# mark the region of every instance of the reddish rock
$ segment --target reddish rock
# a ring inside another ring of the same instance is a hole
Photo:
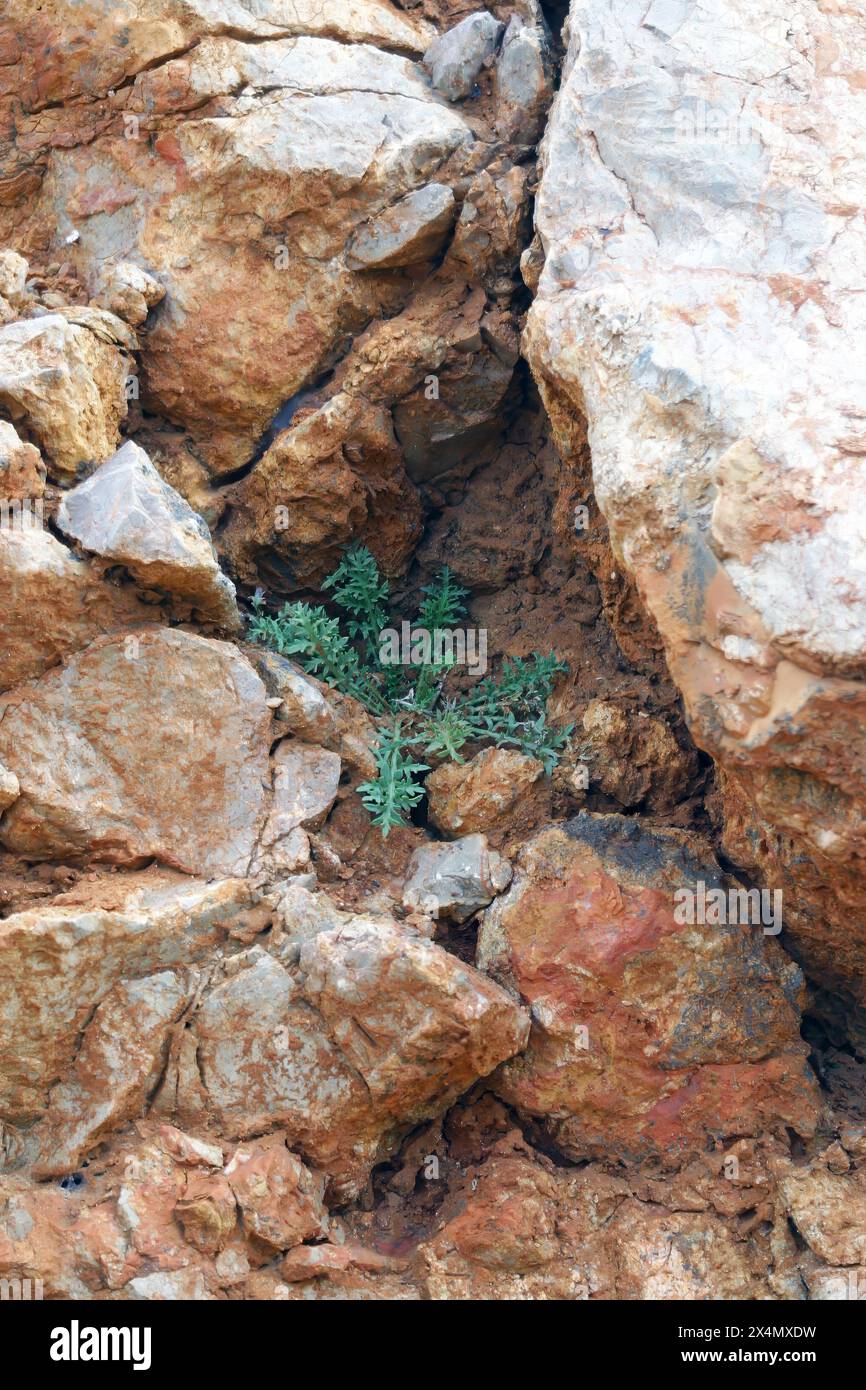
[[[704,881],[708,887],[724,882],[706,847],[676,832],[655,832],[620,817],[581,815],[568,824],[541,833],[522,850],[511,889],[484,914],[477,961],[530,1004],[533,1025],[528,1049],[498,1073],[497,1090],[506,1100],[537,1120],[562,1151],[573,1159],[612,1153],[628,1159],[700,1149],[710,1136],[756,1133],[772,1125],[786,1125],[805,1135],[815,1132],[819,1096],[798,1031],[803,981],[799,970],[758,927],[731,924],[683,926],[675,918],[674,892]]]

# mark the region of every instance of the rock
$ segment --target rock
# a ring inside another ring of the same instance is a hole
[[[36,439],[53,477],[68,480],[112,455],[118,443],[119,425],[127,410],[125,384],[129,366],[120,352],[88,330],[55,313],[0,326],[0,403],[14,423],[23,422]]]
[[[430,819],[440,831],[453,837],[496,829],[501,821],[543,774],[543,766],[538,760],[507,749],[487,748],[463,765],[447,761],[429,775],[426,782]]]
[[[484,61],[494,55],[505,26],[488,11],[480,11],[465,18],[434,41],[424,55],[424,66],[429,73],[432,85],[448,100],[454,102],[461,101],[470,95]]]
[[[270,697],[280,701],[274,711],[276,720],[287,725],[289,732],[302,739],[325,747],[336,735],[336,719],[324,692],[315,681],[287,659],[272,651],[251,649],[249,653],[251,661],[264,683]]]
[[[780,1178],[780,1189],[792,1221],[801,1235],[818,1257],[831,1266],[847,1266],[866,1265],[866,1183],[862,1174],[847,1176],[836,1175],[817,1167],[792,1168]]]
[[[0,501],[19,500],[28,500],[32,502],[44,496],[46,471],[38,450],[31,444],[22,442],[14,428],[6,421],[0,421]],[[3,525],[9,524],[4,516]]]
[[[421,1243],[418,1254],[420,1281],[426,1297],[435,1300],[554,1300],[620,1299],[689,1300],[697,1298],[750,1299],[775,1296],[765,1272],[772,1261],[769,1238],[747,1242],[711,1211],[666,1210],[664,1206],[636,1199],[623,1175],[614,1176],[594,1164],[581,1169],[558,1168],[530,1149],[514,1131],[496,1143],[486,1160],[470,1169],[471,1176],[436,1234]]]
[[[219,1257],[235,1233],[237,1225],[237,1205],[235,1195],[227,1179],[221,1174],[217,1177],[195,1173],[187,1178],[183,1191],[174,1208],[174,1214],[182,1230],[186,1241],[204,1254],[217,1257],[214,1261],[214,1269],[223,1276],[225,1267]],[[250,1264],[246,1260],[244,1272],[248,1272]]]
[[[103,580],[92,562],[75,558],[53,535],[39,524],[39,514],[33,509],[25,525],[11,529],[0,526],[0,589],[4,595],[0,611],[0,690],[6,690],[41,674],[44,670],[107,632],[153,622],[155,610],[143,603],[131,589],[118,587]]]
[[[142,374],[142,399],[150,412],[189,430],[200,458],[217,475],[250,463],[272,421],[341,356],[345,337],[396,306],[390,278],[349,270],[341,255],[354,232],[404,196],[448,174],[444,164],[474,137],[460,115],[435,97],[420,69],[407,57],[432,31],[388,6],[345,2],[334,20],[303,5],[312,34],[289,4],[280,4],[284,24],[266,25],[237,3],[234,24],[209,8],[193,22],[190,5],[177,6],[176,18],[146,23],[158,52],[133,58],[139,43],[111,27],[112,49],[96,65],[105,74],[118,67],[127,77],[104,82],[123,96],[107,99],[101,129],[91,129],[88,114],[72,103],[32,119],[32,141],[20,155],[32,184],[28,205],[0,218],[0,236],[7,221],[21,243],[55,247],[74,231],[79,235],[62,252],[92,293],[97,293],[102,267],[122,258],[146,267],[167,294],[149,329]],[[65,40],[92,43],[93,31],[112,22],[64,9]],[[24,102],[41,109],[55,76],[20,74]],[[387,33],[401,54],[339,40],[340,32]],[[34,6],[30,24],[53,49],[50,26]],[[65,68],[56,84],[65,94],[81,80]],[[84,85],[89,94],[99,90],[91,69]]]
[[[274,0],[258,13],[240,0],[222,0],[217,7],[209,0],[141,0],[135,7],[136,24],[129,23],[129,11],[117,6],[106,12],[98,0],[85,0],[71,7],[65,0],[22,0],[16,15],[20,70],[14,87],[28,112],[44,101],[52,105],[82,96],[105,95],[113,89],[127,87],[138,72],[156,67],[193,48],[205,37],[231,30],[251,43],[279,36],[325,35],[345,44],[371,44],[392,52],[421,55],[436,31],[420,17],[382,4],[377,0],[330,0],[326,10],[317,0]],[[94,37],[94,50],[84,71],[77,57],[82,36]],[[66,43],[55,42],[61,33]]]
[[[482,285],[492,293],[500,293],[505,282],[509,287],[519,271],[521,255],[528,235],[531,210],[526,167],[506,164],[501,167],[494,164],[476,174],[470,183],[444,264],[448,272],[465,276],[471,284]]]
[[[267,846],[300,826],[311,830],[320,828],[332,806],[339,788],[341,763],[338,755],[297,739],[286,739],[279,743],[273,758],[274,788],[273,806],[262,839],[262,844]]]
[[[405,475],[403,458],[389,410],[346,392],[339,392],[318,409],[308,412],[281,432],[239,489],[238,504],[221,541],[241,576],[257,579],[259,557],[276,559],[277,583],[284,587],[283,568],[293,576],[293,583],[319,584],[339,564],[345,546],[355,538],[368,545],[386,575],[402,573],[422,529],[419,497]]]
[[[454,222],[456,210],[453,192],[447,185],[432,183],[411,192],[359,229],[354,235],[347,250],[347,266],[355,270],[387,269],[411,265],[431,259],[441,248]]]
[[[38,1146],[38,1156],[32,1166],[34,1176],[44,1178],[72,1172],[105,1134],[145,1109],[162,1072],[170,1030],[188,1001],[188,993],[176,972],[170,970],[157,973],[142,980],[121,981],[100,1002],[86,1028],[68,1078],[54,1087],[49,1097],[47,1117],[27,1138]]]
[[[200,620],[213,622],[233,630],[241,626],[232,583],[220,570],[206,524],[160,476],[145,452],[130,440],[86,480],[62,496],[56,519],[59,529],[86,550],[109,562],[124,565],[145,587],[156,587],[189,601]]]
[[[687,795],[697,776],[697,760],[692,750],[682,749],[665,723],[659,719],[640,713],[630,716],[613,702],[595,699],[590,702],[581,721],[586,737],[581,754],[589,766],[589,777],[593,787],[616,799],[623,807],[636,807],[645,803],[649,809],[668,813]]]
[[[708,893],[721,879],[707,848],[675,831],[654,831],[621,817],[581,815],[562,826],[543,831],[522,850],[511,889],[484,913],[478,943],[478,965],[518,992],[532,1009],[533,1027],[527,1052],[501,1069],[496,1090],[510,1104],[535,1118],[563,1154],[574,1161],[604,1154],[637,1161],[650,1155],[699,1152],[708,1138],[759,1133],[763,1127],[784,1123],[805,1136],[815,1132],[819,1096],[798,1031],[803,980],[800,971],[757,927],[733,923],[679,926],[673,894],[703,882]]]
[[[314,1174],[287,1148],[281,1136],[260,1140],[237,1149],[225,1171],[239,1208],[245,1229],[271,1252],[283,1250],[307,1240],[326,1235],[328,1228],[328,1217],[322,1202],[325,1180]]]
[[[316,881],[311,874],[309,885],[300,877],[291,880],[275,889],[277,915],[294,963],[298,960],[300,943],[316,935],[320,932],[334,929],[349,919],[349,914],[342,911],[324,891],[312,891]]]
[[[277,653],[250,648],[248,654],[272,698],[281,701],[274,711],[278,725],[283,724],[300,740],[318,745],[340,755],[341,762],[355,773],[367,778],[376,776],[375,748],[379,737],[377,728],[361,703],[317,680]]]
[[[26,284],[28,272],[28,262],[13,249],[3,249],[0,253],[0,295],[12,305],[17,306],[26,298]]]
[[[851,56],[863,34],[862,18],[810,7],[809,32],[776,24],[773,5],[736,3],[712,14],[662,7],[657,28],[636,5],[623,9],[615,0],[577,0],[571,5],[569,54],[545,139],[544,172],[536,204],[536,225],[546,256],[524,343],[569,468],[583,446],[580,419],[587,419],[595,495],[610,528],[611,542],[660,632],[695,741],[725,768],[726,854],[788,898],[787,939],[860,1049],[866,1036],[866,946],[851,930],[852,913],[865,899],[862,867],[866,828],[863,675],[866,665],[865,518],[849,511],[861,474],[864,359],[850,346],[859,340],[864,307],[847,271],[863,252],[864,228],[852,226],[835,193],[841,179],[855,203],[863,176],[855,155],[861,100],[840,74],[855,71],[852,57],[830,78],[817,55],[830,49]],[[827,122],[827,139],[811,135]]]
[[[259,948],[253,948],[245,966],[215,986],[204,1001],[194,1023],[202,1076],[210,1106],[226,1134],[241,1138],[277,1125],[309,1163],[329,1173],[335,1195],[343,1199],[360,1190],[372,1165],[392,1151],[400,1135],[422,1119],[443,1111],[454,1097],[520,1047],[525,1039],[525,1015],[503,990],[438,947],[387,922],[356,918],[302,941],[299,968],[292,974]]]
[[[3,1063],[0,1072],[0,1117],[16,1124],[37,1118],[47,1107],[51,1087],[70,1078],[82,1034],[90,1046],[88,1022],[105,999],[117,1001],[116,988],[133,989],[158,975],[200,960],[224,939],[229,929],[253,903],[249,888],[240,880],[217,881],[211,884],[148,872],[110,885],[102,906],[98,893],[70,894],[53,904],[11,915],[0,922],[0,1013]],[[136,1018],[128,1014],[115,1062],[123,1067],[125,1050],[134,1052],[139,1043],[127,1031]]]
[[[20,786],[17,776],[0,764],[0,813],[6,810],[16,800],[20,793]]]
[[[489,851],[485,835],[475,834],[462,837],[448,844],[432,844],[421,846],[413,853],[403,894],[403,904],[409,911],[422,910],[437,919],[445,918],[460,922],[465,921],[507,887],[511,880],[512,873],[510,863],[495,851]]]
[[[151,308],[165,297],[165,289],[156,279],[138,266],[130,262],[122,261],[104,268],[99,278],[98,296],[104,307],[134,327],[144,323]]]
[[[0,705],[0,759],[18,776],[22,794],[4,816],[0,844],[32,859],[68,858],[137,866],[151,858],[189,873],[232,875],[247,872],[263,812],[271,722],[264,686],[244,658],[231,646],[178,630],[138,629],[132,634],[99,639],[29,686],[20,687]]]
[[[534,144],[541,134],[546,114],[553,96],[553,67],[548,36],[540,25],[527,25],[515,14],[508,23],[496,64],[497,121],[506,136],[526,144]]]
[[[158,1139],[164,1151],[181,1164],[195,1166],[204,1165],[211,1168],[222,1169],[226,1160],[222,1147],[185,1134],[174,1126],[166,1124],[158,1126],[157,1131]]]

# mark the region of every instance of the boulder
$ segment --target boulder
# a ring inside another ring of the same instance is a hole
[[[245,965],[214,986],[193,1022],[208,1106],[228,1135],[240,1138],[277,1125],[309,1162],[329,1173],[334,1194],[342,1200],[358,1192],[374,1162],[382,1161],[411,1126],[446,1109],[453,1098],[522,1046],[527,1032],[524,1013],[502,989],[437,946],[386,921],[358,917],[302,940],[299,966],[288,969],[258,947],[248,953]]]
[[[51,904],[11,915],[0,922],[0,1024],[3,1060],[0,1069],[0,1118],[15,1123],[36,1118],[47,1108],[52,1087],[63,1081],[67,1097],[78,1073],[78,1088],[103,1084],[102,1103],[114,1105],[113,1088],[139,1044],[135,1038],[136,1016],[128,1009],[122,1023],[118,989],[133,989],[157,977],[163,982],[147,1007],[160,1011],[160,997],[167,1005],[173,986],[162,977],[206,957],[253,906],[250,890],[241,880],[205,882],[150,871],[106,884],[101,895],[86,882],[84,894],[73,891]],[[72,1143],[78,1121],[74,1107],[54,1132],[57,1143]],[[91,1077],[82,1059],[75,1065],[83,1035],[87,1054],[101,1061]],[[112,1059],[106,1020],[120,1029],[117,1049]],[[94,1017],[105,1000],[107,1005],[98,1022]],[[91,1088],[89,1104],[96,1105],[96,1093]],[[146,991],[139,1001],[145,1011]]]
[[[148,628],[98,640],[34,683],[20,687],[0,705],[0,759],[19,779],[22,794],[4,816],[0,844],[32,859],[65,858],[137,866],[152,858],[190,873],[233,875],[247,872],[263,814],[271,724],[265,687],[235,647],[178,630]]]
[[[288,1149],[280,1135],[238,1147],[224,1171],[239,1208],[244,1229],[270,1251],[280,1251],[326,1234],[328,1229],[327,1212],[322,1203],[324,1179],[314,1174]]]
[[[529,789],[543,775],[543,766],[538,760],[508,749],[487,748],[463,765],[447,761],[430,774],[426,782],[430,819],[437,828],[451,837],[495,830],[512,809],[525,797]]]
[[[354,232],[442,174],[445,162],[474,137],[464,120],[433,94],[421,69],[403,54],[424,48],[433,31],[421,21],[370,1],[326,6],[269,4],[278,22],[258,20],[236,2],[234,23],[208,3],[173,4],[167,17],[155,3],[126,27],[64,2],[52,17],[30,0],[16,27],[32,30],[40,54],[59,48],[53,23],[62,25],[64,45],[92,44],[102,31],[109,46],[88,68],[84,89],[106,98],[95,123],[89,110],[63,100],[83,79],[59,57],[37,74],[25,63],[19,98],[28,114],[56,99],[51,112],[23,116],[28,140],[17,154],[29,184],[27,204],[0,218],[19,243],[64,256],[93,294],[99,294],[103,267],[123,259],[143,268],[166,292],[152,319],[142,366],[142,398],[149,410],[190,431],[202,460],[219,475],[251,462],[274,417],[321,376],[344,350],[345,338],[396,304],[390,278],[350,269],[342,255]],[[344,42],[346,32],[370,34],[367,41]],[[373,48],[377,35],[401,53]],[[114,438],[95,461],[103,461],[117,444]]]
[[[528,1049],[501,1069],[496,1083],[499,1094],[523,1113],[534,1117],[562,1153],[572,1160],[611,1154],[627,1161],[699,1151],[709,1138],[756,1133],[781,1123],[808,1137],[816,1130],[820,1096],[798,1031],[804,983],[800,970],[758,926],[732,921],[687,925],[677,910],[678,892],[718,889],[724,881],[707,847],[677,831],[655,831],[623,817],[581,814],[573,820],[540,833],[522,849],[511,888],[484,913],[478,941],[478,963],[530,1005],[533,1023]]]
[[[712,11],[671,5],[644,6],[637,0],[575,0],[571,7],[569,52],[549,123],[535,219],[546,257],[524,343],[568,465],[577,460],[586,420],[595,495],[609,525],[613,551],[631,575],[660,633],[695,741],[725,768],[726,853],[748,872],[787,893],[789,945],[823,988],[820,1003],[862,1048],[866,1032],[866,937],[850,928],[866,901],[863,872],[866,819],[863,674],[866,669],[866,518],[849,503],[862,487],[864,359],[857,350],[866,310],[849,268],[863,259],[866,230],[846,212],[859,201],[864,176],[856,151],[863,116],[856,54],[866,34],[863,15],[809,4],[797,24],[781,24],[772,0],[738,1]],[[841,56],[831,73],[820,56],[831,50]]]
[[[63,495],[55,520],[60,530],[83,549],[111,563],[123,565],[143,586],[159,588],[188,601],[199,618],[233,630],[241,627],[234,587],[219,567],[206,523],[159,474],[144,451],[130,440],[86,480]]]
[[[103,306],[134,327],[139,326],[145,322],[150,309],[164,298],[165,290],[154,277],[133,263],[122,261],[106,266],[100,274],[98,285],[98,297]]]
[[[372,219],[355,233],[347,251],[347,265],[356,270],[381,270],[413,265],[431,258],[440,250],[453,224],[456,214],[454,194],[447,185],[431,183],[406,195],[385,212]]]
[[[113,344],[57,313],[0,326],[0,404],[16,424],[21,421],[36,439],[53,477],[68,481],[107,459],[117,447],[120,424],[127,412],[125,385],[129,369],[128,361]]]
[[[554,70],[549,36],[541,24],[528,24],[518,15],[513,15],[506,28],[496,65],[497,122],[506,136],[526,144],[536,143],[542,131],[547,111],[553,96]]]
[[[447,844],[435,843],[419,847],[412,855],[403,894],[403,905],[410,911],[422,911],[437,919],[450,919],[459,923],[465,921],[508,887],[512,874],[509,862],[495,851],[489,850],[485,835],[475,834],[462,837]]]
[[[505,26],[486,10],[468,16],[434,40],[424,55],[424,66],[430,75],[431,84],[449,101],[458,102],[471,95],[483,63],[494,54]]]
[[[12,528],[0,526],[0,588],[4,597],[0,609],[0,690],[7,690],[36,676],[105,633],[153,622],[158,612],[140,600],[133,589],[106,582],[93,562],[76,558],[41,522],[40,514],[34,509]]]
[[[170,1031],[188,1002],[188,988],[177,973],[169,969],[139,980],[121,981],[101,1000],[89,1022],[67,1078],[51,1090],[45,1119],[27,1136],[27,1147],[37,1146],[30,1170],[39,1178],[70,1174],[105,1134],[145,1111],[164,1067]]]
[[[0,501],[23,500],[35,501],[42,498],[45,490],[46,470],[38,450],[33,445],[22,441],[11,424],[6,421],[0,421]],[[9,525],[8,517],[3,517],[3,526]]]

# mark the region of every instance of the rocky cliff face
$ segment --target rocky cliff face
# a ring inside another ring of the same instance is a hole
[[[715,14],[675,0],[574,0],[570,9],[520,0],[477,11],[452,1],[154,0],[125,5],[22,0],[0,31],[0,634],[0,1277],[42,1280],[47,1296],[89,1299],[847,1298],[866,1281],[862,820],[863,539],[856,498],[861,441],[858,254],[864,234],[856,137],[864,119],[859,16],[807,4],[794,22],[769,0]],[[505,745],[438,754],[413,817],[383,839],[365,801],[384,735],[377,711],[249,637],[256,596],[332,602],[324,582],[350,542],[364,542],[388,579],[398,628],[444,563],[471,595],[468,621],[485,635],[491,668],[551,649],[562,661],[549,712],[573,731],[557,762]]]

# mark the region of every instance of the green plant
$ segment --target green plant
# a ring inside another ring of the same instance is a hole
[[[324,607],[298,602],[284,605],[275,615],[266,614],[263,594],[256,590],[249,630],[251,639],[297,661],[308,673],[361,702],[376,719],[381,733],[376,753],[377,777],[358,786],[361,799],[384,836],[401,824],[425,794],[421,778],[430,768],[410,750],[421,748],[423,755],[464,761],[461,750],[469,743],[491,743],[499,747],[513,747],[540,760],[550,774],[572,734],[573,726],[555,727],[547,723],[546,706],[556,677],[568,670],[553,654],[505,661],[499,679],[484,678],[467,693],[444,694],[454,654],[397,665],[385,660],[380,638],[388,623],[388,585],[369,550],[354,544],[322,586],[346,615],[344,635],[338,618],[330,617]],[[467,590],[458,584],[447,566],[422,590],[424,597],[410,631],[413,642],[420,635],[452,630],[465,618]]]
[[[399,717],[390,727],[386,725],[382,730],[376,752],[378,778],[358,785],[358,791],[366,808],[371,814],[373,822],[386,838],[391,828],[405,824],[404,815],[417,805],[424,795],[424,787],[415,779],[419,774],[429,771],[429,765],[414,761],[407,755],[407,749],[418,740],[404,737]]]

